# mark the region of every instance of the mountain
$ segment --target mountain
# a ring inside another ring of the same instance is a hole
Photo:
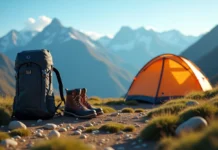
[[[165,53],[169,53],[178,54],[185,48],[198,39],[198,37],[194,37],[182,35],[179,31],[174,30],[161,33],[157,32],[153,30],[147,30],[143,27],[136,29],[135,30],[127,26],[123,26],[109,43],[109,44],[105,45],[109,50],[120,57],[126,62],[127,62],[137,68],[137,70],[143,66],[146,63],[153,58],[161,54]],[[133,73],[134,74],[137,72]]]
[[[217,61],[218,55],[218,45],[217,47],[209,51],[211,52],[207,53],[201,57],[201,58],[196,61],[196,63],[202,70],[207,76],[213,84],[214,84],[218,83],[218,65]]]
[[[4,36],[0,38],[0,52],[4,52],[10,49],[16,48],[22,46],[26,45],[37,33],[37,31],[31,31],[25,30],[19,31],[21,32],[14,30],[12,30],[9,32]]]
[[[10,59],[6,56],[4,54],[0,53],[0,77],[1,75],[0,82],[0,96],[4,95],[7,94],[5,95],[9,95],[11,96],[15,94],[15,79],[14,75],[15,77],[14,68],[13,70],[14,66],[14,65]]]
[[[188,36],[184,35],[180,32],[177,30],[171,30],[163,32],[162,32],[158,34],[159,38],[167,43],[169,43],[170,44],[178,47],[178,54],[179,52],[179,51],[184,50],[189,46],[194,43],[198,40],[200,39],[201,35],[199,36]]]
[[[112,39],[107,36],[102,36],[104,37],[99,38],[97,41],[105,47],[107,47],[111,40]]]
[[[218,25],[217,25],[209,32],[202,37],[202,38],[182,52],[181,55],[186,57],[195,62],[199,61],[199,59],[200,59],[215,49],[218,45]]]
[[[9,50],[7,53],[11,58],[15,59],[16,53],[22,50],[39,49],[47,49],[51,51],[53,58],[54,62],[54,66],[58,68],[61,74],[65,88],[71,89],[72,88],[78,88],[87,87],[89,95],[95,95],[103,97],[118,97],[124,94],[129,86],[132,79],[133,78],[131,74],[114,63],[120,63],[123,61],[109,52],[99,43],[93,40],[83,33],[73,28],[69,27],[64,27],[58,19],[54,18],[51,23],[35,36],[32,39],[27,45],[14,49]],[[58,84],[55,84],[56,89]]]

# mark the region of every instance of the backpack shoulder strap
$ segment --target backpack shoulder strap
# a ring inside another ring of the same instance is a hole
[[[60,74],[58,70],[54,67],[53,68],[54,73],[55,72],[58,82],[59,86],[59,90],[61,99],[62,100],[61,103],[56,106],[56,110],[59,108],[63,101],[65,105],[65,100],[63,92],[63,86]]]

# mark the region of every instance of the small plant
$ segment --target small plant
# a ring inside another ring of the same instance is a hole
[[[99,127],[95,126],[91,126],[93,127],[88,127],[84,130],[86,131],[84,132],[91,133],[92,131],[99,130]]]
[[[191,118],[196,116],[200,116],[206,119],[207,120],[208,120],[214,116],[218,111],[218,108],[212,105],[208,104],[204,105],[201,105],[196,107],[192,107],[185,110],[181,112],[180,111],[179,118],[180,116],[180,121],[179,121],[180,123],[185,121]]]
[[[185,98],[190,99],[200,100],[206,98],[204,96],[204,92],[198,91],[194,91],[189,93],[185,96]]]
[[[117,111],[114,109],[114,108],[106,106],[101,106],[101,108],[102,108],[104,113],[112,113]]]
[[[64,137],[66,138],[57,139],[57,138],[46,141],[41,142],[37,144],[36,143],[36,147],[35,145],[31,150],[93,150],[93,148],[92,147],[87,145],[81,141],[77,139],[69,137]]]
[[[189,99],[174,99],[170,100],[163,104],[163,105],[167,106],[166,105],[168,106],[178,104],[187,104],[185,103],[191,100]]]
[[[107,132],[108,131],[112,133],[115,133],[121,131],[131,132],[135,130],[135,127],[132,125],[126,125],[119,123],[114,122],[110,122],[100,127],[100,130]]]
[[[145,112],[145,109],[141,108],[137,108],[137,110],[136,108],[134,112],[137,113]]]
[[[11,118],[10,115],[11,117],[10,113],[6,108],[0,107],[0,125],[8,125],[8,124],[10,121]]]
[[[23,136],[29,136],[31,133],[29,129],[15,129],[11,131],[10,136],[18,136],[16,135]]]
[[[180,103],[176,104],[166,105],[166,104],[154,109],[150,111],[149,112],[147,116],[149,117],[158,116],[166,114],[177,114],[181,111],[186,108],[185,104]]]
[[[10,137],[7,133],[4,132],[0,132],[0,143],[3,139],[4,140]]]
[[[163,115],[165,116],[160,116],[156,117],[149,122],[142,131],[141,130],[140,137],[144,140],[158,140],[163,137],[166,136],[171,136],[175,135],[175,130],[177,126],[177,123],[179,118],[177,116],[171,115]]]
[[[133,108],[124,108],[120,111],[123,113],[134,113],[135,112]]]
[[[109,101],[104,104],[106,105],[120,105],[125,104],[124,100],[119,100],[117,101]]]

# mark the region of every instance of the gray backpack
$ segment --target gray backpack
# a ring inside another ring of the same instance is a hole
[[[44,49],[40,50],[33,50],[23,51],[17,54],[15,63],[16,79],[16,95],[14,98],[13,108],[13,112],[12,117],[23,120],[28,119],[34,120],[37,119],[47,119],[52,118],[55,114],[60,105],[65,102],[63,94],[63,87],[60,75],[57,69],[53,68],[53,61],[52,56],[49,50]],[[53,89],[52,74],[53,70],[55,72],[58,80],[59,85],[59,89],[61,100],[61,102],[55,107],[55,99]]]

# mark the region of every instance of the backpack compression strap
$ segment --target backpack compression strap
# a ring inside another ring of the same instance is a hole
[[[58,82],[59,86],[59,90],[61,99],[62,100],[61,103],[56,106],[56,110],[59,108],[63,101],[65,105],[65,100],[63,92],[63,86],[59,71],[54,67],[53,68],[54,73],[55,72]]]

